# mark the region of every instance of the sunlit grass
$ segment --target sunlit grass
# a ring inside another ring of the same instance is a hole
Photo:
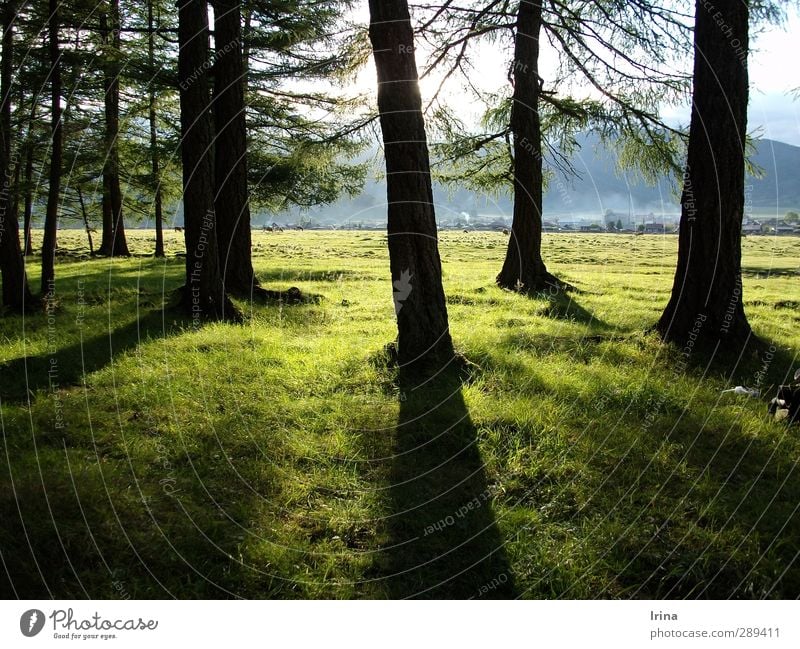
[[[28,597],[397,597],[424,591],[425,571],[399,572],[449,537],[434,535],[398,548],[398,534],[424,530],[477,494],[456,490],[410,517],[397,510],[418,494],[397,484],[407,467],[397,424],[419,408],[427,413],[419,428],[430,436],[454,426],[450,448],[431,448],[428,460],[475,441],[486,498],[479,514],[496,530],[516,597],[796,597],[800,591],[800,567],[795,560],[800,533],[797,431],[767,420],[765,401],[720,393],[731,384],[767,387],[784,379],[800,351],[800,238],[749,237],[743,241],[745,306],[755,331],[775,352],[748,351],[733,369],[699,361],[683,372],[678,353],[643,332],[655,322],[669,296],[677,244],[675,236],[547,235],[544,253],[551,271],[579,288],[570,301],[520,297],[492,285],[508,241],[501,233],[441,233],[441,247],[452,334],[458,348],[474,365],[455,402],[433,390],[412,404],[380,352],[396,331],[384,234],[364,232],[254,232],[255,268],[269,288],[297,287],[323,298],[317,305],[289,306],[239,303],[246,317],[243,325],[211,324],[198,329],[167,305],[182,280],[181,234],[167,233],[167,260],[149,259],[151,232],[129,232],[134,259],[81,260],[81,234],[62,230],[57,288],[60,303],[52,324],[39,314],[0,319],[0,356],[5,468],[0,474],[0,553],[12,581],[0,577],[2,595]],[[469,596],[470,590],[441,580],[460,560],[455,552],[431,567],[438,588],[424,594]],[[451,489],[453,473],[439,467],[424,486],[434,493]],[[474,595],[496,575],[490,566],[474,576]],[[37,286],[37,257],[28,267],[32,285]]]

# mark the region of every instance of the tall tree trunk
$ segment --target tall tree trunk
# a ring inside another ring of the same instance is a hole
[[[33,134],[36,123],[36,115],[38,103],[38,92],[31,100],[31,109],[28,122],[27,133],[24,150],[25,154],[24,183],[23,194],[24,198],[23,207],[24,247],[24,252],[25,256],[33,254],[31,231],[31,224],[33,201],[33,174],[34,152]]]
[[[180,97],[182,144],[183,190],[186,254],[186,285],[184,291],[184,304],[196,323],[201,319],[238,318],[238,314],[228,300],[220,273],[214,202],[213,166],[211,158],[211,126],[210,103],[207,73],[209,61],[207,0],[177,0],[179,15],[179,61],[178,65]]]
[[[113,227],[114,222],[113,215],[113,210],[111,198],[111,176],[104,171],[102,177],[102,198],[101,202],[102,222],[101,242],[98,250],[98,254],[108,256],[112,255],[114,238]],[[107,159],[105,164],[108,164]]]
[[[24,169],[20,194],[23,200],[23,254],[27,256],[33,254],[31,231],[31,222],[33,202],[33,190],[34,142],[34,133],[37,126],[37,114],[41,89],[31,94],[29,111],[24,138],[20,135],[22,140],[21,155],[24,160]],[[19,109],[24,105],[24,87],[20,83]],[[22,133],[22,125],[19,132]]]
[[[522,0],[519,6],[516,28],[514,66],[514,91],[511,115],[514,155],[514,204],[512,225],[505,262],[495,281],[501,287],[522,292],[541,291],[549,286],[558,287],[560,282],[547,271],[541,255],[542,229],[542,187],[543,179],[542,142],[539,106],[541,83],[538,67],[542,21],[542,3],[538,1]]]
[[[13,188],[10,211],[11,217],[18,223],[21,192],[21,173],[22,167],[21,158],[24,153],[24,130],[21,117],[25,103],[25,90],[23,84],[18,84],[17,106],[16,111],[20,118],[18,119],[19,125],[17,131],[11,133],[9,143],[10,148],[16,139],[16,156],[13,160],[14,173],[13,176]],[[13,68],[13,56],[8,58]],[[13,30],[10,39],[13,47]],[[25,245],[20,245],[21,252]],[[11,120],[9,115],[9,124]]]
[[[0,181],[2,185],[0,192],[0,272],[2,272],[2,304],[15,311],[22,311],[31,299],[19,237],[19,228],[16,214],[11,209],[11,139],[12,135],[11,122],[11,83],[12,79],[14,38],[13,27],[15,8],[13,2],[7,2],[2,10],[2,60],[0,71],[0,148]],[[18,173],[19,161],[15,165],[15,173]]]
[[[749,6],[747,1],[720,3],[711,11],[699,0],[696,5],[693,107],[690,128],[687,163],[682,194],[678,261],[671,298],[656,327],[664,339],[692,349],[701,346],[711,351],[720,343],[742,343],[752,334],[743,308],[741,270],[741,229],[744,207],[745,145],[748,96],[748,73],[747,66]]]
[[[155,250],[155,257],[164,257],[162,192],[161,187],[160,162],[158,149],[156,112],[155,107],[156,103],[154,83],[149,88],[148,112],[150,136],[151,158],[151,167],[155,191],[154,202],[156,235]],[[155,26],[153,12],[153,0],[148,0],[148,61],[151,71],[155,68],[154,44],[155,36],[154,32]]]
[[[44,238],[42,250],[41,297],[46,301],[55,295],[55,258],[57,231],[58,209],[59,205],[62,158],[63,153],[61,107],[61,79],[59,41],[59,19],[58,12],[59,0],[49,0],[49,13],[48,28],[49,38],[51,97],[51,152],[48,195],[44,229]]]
[[[91,228],[81,188],[78,184],[77,191],[82,219],[87,236],[90,253],[90,257],[95,255]]]
[[[119,61],[120,39],[120,21],[119,0],[110,0],[108,15],[102,13],[100,17],[101,28],[105,44],[111,49],[106,52],[103,72],[104,76],[105,106],[105,162],[103,172],[103,236],[99,253],[108,256],[129,256],[124,224],[120,180],[118,142],[119,135],[120,67]]]
[[[108,256],[113,255],[114,233],[114,214],[111,195],[111,165],[108,134],[109,130],[108,118],[111,90],[110,74],[108,56],[106,55],[103,66],[104,106],[106,124],[104,138],[106,148],[102,176],[102,199],[101,203],[102,217],[102,228],[101,241],[98,254]],[[105,7],[99,15],[99,21],[103,47],[108,48],[110,39],[107,12]]]
[[[250,53],[251,49],[250,43],[252,20],[252,8],[249,3],[245,3],[245,5],[242,9],[243,13],[242,53],[243,67],[243,78],[242,83],[245,100],[245,107],[247,104],[247,95],[249,88]]]
[[[426,135],[422,111],[412,29],[407,0],[370,0],[370,35],[378,78],[378,104],[386,159],[388,202],[388,244],[398,328],[398,351],[400,362],[405,364],[438,357],[451,357],[453,352],[443,287]]]
[[[213,113],[215,130],[214,155],[216,193],[215,198],[220,256],[225,287],[231,294],[249,296],[257,282],[252,265],[251,252],[251,226],[248,189],[247,140],[244,86],[244,74],[240,4],[237,0],[214,0],[215,34],[216,53],[214,71]]]

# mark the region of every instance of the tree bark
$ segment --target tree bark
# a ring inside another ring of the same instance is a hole
[[[682,191],[678,262],[670,300],[656,327],[664,340],[677,343],[691,350],[701,346],[713,351],[719,343],[743,343],[752,334],[743,307],[741,271],[741,230],[744,208],[745,148],[748,95],[748,72],[747,67],[749,2],[721,3],[711,11],[699,0],[696,7],[693,107],[690,128],[687,163]]]
[[[31,224],[33,201],[33,190],[32,185],[33,173],[34,151],[33,136],[36,119],[36,113],[38,102],[38,92],[31,100],[31,107],[24,150],[25,154],[24,183],[23,196],[24,194],[23,211],[24,253],[27,256],[33,254],[31,231]]]
[[[243,13],[242,53],[243,69],[243,78],[242,83],[245,100],[245,105],[247,105],[247,94],[249,89],[248,80],[249,82],[250,56],[251,47],[250,43],[252,23],[252,8],[249,3],[245,3],[245,7],[242,7]]]
[[[370,0],[370,36],[378,77],[378,104],[386,161],[388,208],[388,245],[398,329],[397,349],[400,362],[406,364],[451,357],[453,353],[443,286],[432,190],[429,158],[414,49],[413,35],[407,0]]]
[[[11,136],[11,89],[14,40],[13,25],[15,6],[10,2],[3,7],[2,20],[3,31],[2,42],[2,61],[0,71],[0,156],[0,180],[2,184],[0,191],[0,272],[2,272],[2,302],[4,306],[18,312],[22,311],[31,300],[19,237],[19,228],[16,214],[11,209]],[[14,165],[16,174],[19,168],[18,160]]]
[[[77,186],[77,192],[81,214],[86,234],[87,234],[88,244],[90,252],[90,256],[95,256],[92,234],[91,226],[89,221],[84,199],[80,186]]]
[[[514,162],[514,201],[512,225],[507,252],[503,266],[495,281],[500,287],[525,293],[541,291],[549,287],[560,287],[559,281],[548,272],[541,255],[542,231],[542,197],[543,171],[541,127],[539,111],[539,98],[541,90],[541,78],[538,71],[538,64],[542,23],[542,3],[522,0],[519,6],[516,26],[514,68],[514,90],[510,125],[513,136]]]
[[[181,146],[183,173],[184,230],[186,249],[186,283],[182,301],[196,324],[201,319],[238,319],[238,314],[227,298],[220,273],[214,204],[213,164],[211,158],[211,126],[210,103],[207,73],[209,63],[207,0],[177,0],[179,15],[179,78],[182,142]]]
[[[21,193],[21,173],[22,167],[21,158],[24,152],[24,131],[21,116],[18,120],[19,125],[15,133],[10,128],[9,143],[9,159],[13,164],[14,171],[13,176],[13,190],[10,202],[10,216],[19,224],[19,209]],[[25,106],[25,88],[20,82],[17,89],[18,93],[17,97],[16,112],[20,116]],[[12,31],[10,37],[12,52],[14,44]],[[12,156],[11,151],[12,147],[16,149],[16,157]],[[13,65],[13,56],[9,56],[9,63]],[[9,70],[9,83],[13,73]],[[10,106],[9,108],[9,124],[11,123]],[[21,253],[25,245],[20,245]],[[0,86],[0,97],[3,90]],[[13,8],[13,2],[8,4]],[[19,234],[19,225],[17,227]]]
[[[43,300],[47,301],[55,296],[55,257],[62,160],[63,152],[61,108],[61,80],[59,40],[59,17],[58,12],[59,0],[49,0],[49,14],[48,27],[49,39],[51,95],[51,152],[48,195],[45,220],[42,253],[41,294]]]
[[[124,224],[120,180],[118,144],[119,132],[120,70],[119,59],[120,37],[120,21],[119,0],[110,0],[108,16],[103,12],[100,17],[100,23],[106,45],[111,48],[104,58],[105,122],[105,160],[103,172],[103,234],[99,254],[110,256],[129,256]]]
[[[213,110],[215,133],[214,146],[215,184],[216,190],[215,199],[220,257],[225,288],[229,293],[242,296],[250,296],[253,287],[258,284],[252,265],[251,252],[251,218],[249,205],[246,118],[244,88],[244,73],[240,3],[236,0],[215,0],[213,4],[215,12],[215,52]]]
[[[154,203],[156,236],[155,249],[155,257],[164,258],[163,221],[163,214],[161,184],[160,163],[158,148],[156,114],[155,106],[156,102],[154,84],[151,83],[149,88],[148,109],[151,155],[151,169],[155,190]],[[154,41],[155,37],[154,29],[153,0],[148,0],[148,62],[152,71],[155,67]]]

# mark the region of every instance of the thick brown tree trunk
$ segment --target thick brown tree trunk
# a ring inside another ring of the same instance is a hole
[[[160,163],[158,148],[156,114],[155,106],[156,102],[154,84],[150,84],[149,92],[148,115],[149,121],[151,156],[151,168],[155,190],[154,203],[156,236],[155,247],[155,257],[164,257],[163,222],[163,214],[161,184]],[[152,71],[155,66],[155,36],[154,31],[155,25],[153,13],[153,0],[148,0],[148,62]]]
[[[118,146],[119,131],[120,71],[119,57],[120,39],[120,23],[119,0],[110,0],[108,16],[103,12],[100,17],[100,23],[105,43],[111,48],[111,54],[106,54],[104,62],[105,120],[105,162],[103,172],[103,234],[99,254],[110,256],[130,256],[124,227]]]
[[[11,150],[11,86],[13,63],[14,34],[13,30],[14,10],[14,3],[7,2],[2,10],[2,62],[0,70],[0,141],[0,181],[3,185],[0,189],[0,272],[2,272],[2,304],[14,311],[22,311],[31,300],[19,237],[19,228],[16,214],[12,211],[11,182]],[[18,160],[14,165],[16,174],[19,169]]]
[[[514,199],[513,218],[507,253],[503,266],[496,279],[498,286],[522,292],[535,292],[560,285],[558,280],[548,272],[541,256],[542,230],[542,186],[543,180],[542,141],[539,111],[539,98],[541,90],[541,79],[538,72],[542,10],[541,2],[522,0],[519,6],[516,26],[513,105],[511,114],[514,154]]]
[[[238,318],[238,314],[227,299],[220,272],[214,203],[213,165],[211,158],[211,126],[210,103],[207,73],[209,62],[207,1],[203,0],[178,0],[179,20],[179,77],[182,143],[183,191],[186,255],[186,284],[183,296],[185,306],[196,322],[202,319]]]
[[[398,328],[398,352],[401,363],[408,364],[421,360],[452,356],[453,352],[445,300],[434,210],[429,158],[414,49],[413,35],[407,0],[370,0],[370,35],[378,78],[378,103],[386,163],[388,199],[388,244]]]
[[[42,251],[41,298],[46,301],[55,295],[55,257],[62,160],[63,152],[61,108],[61,79],[59,41],[59,18],[58,14],[59,0],[49,0],[49,11],[48,30],[49,38],[51,97],[51,152],[48,195],[44,228],[44,237]]]
[[[748,1],[721,3],[710,9],[701,1],[696,2],[694,91],[687,160],[682,196],[678,262],[670,301],[656,327],[664,339],[692,349],[701,345],[711,351],[720,343],[741,343],[750,336],[751,330],[743,309],[741,271],[741,228],[744,206],[745,144],[748,96]]]
[[[214,150],[215,176],[215,209],[217,217],[217,232],[224,283],[227,291],[234,295],[249,296],[257,282],[252,265],[251,252],[251,221],[248,188],[247,142],[240,2],[233,0],[214,0],[216,53],[214,71],[213,113],[215,130]]]

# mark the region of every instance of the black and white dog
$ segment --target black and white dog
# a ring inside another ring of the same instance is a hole
[[[777,395],[769,404],[769,414],[781,419],[787,419],[789,423],[800,423],[800,369],[794,375],[795,384],[779,386]]]

